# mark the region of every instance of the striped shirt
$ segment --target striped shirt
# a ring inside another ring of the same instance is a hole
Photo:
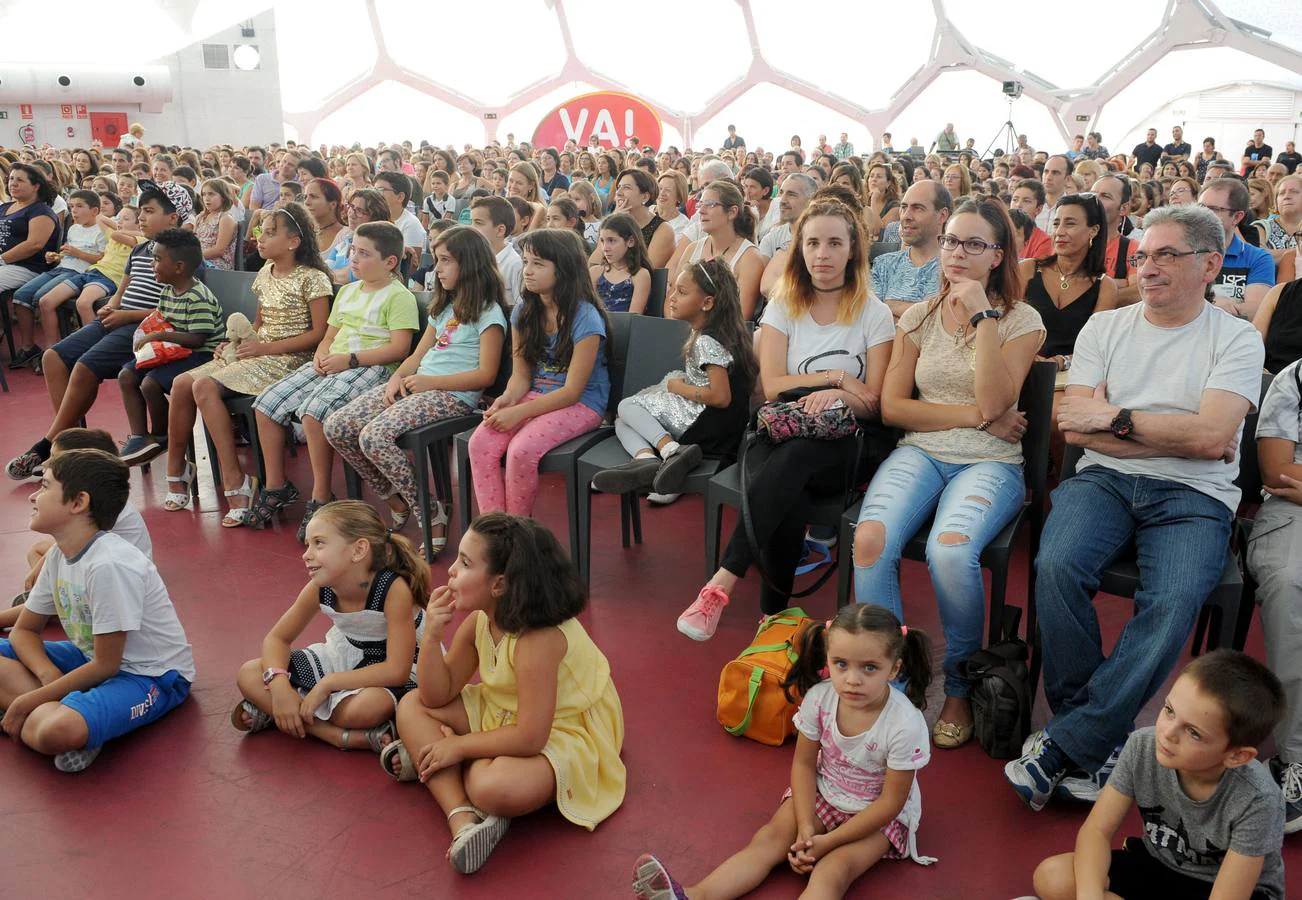
[[[161,286],[161,293],[158,303],[158,311],[166,320],[174,331],[189,333],[209,332],[209,336],[201,347],[196,348],[196,352],[210,352],[224,340],[225,330],[219,301],[206,285],[196,281],[190,289],[179,295],[174,295],[172,287],[168,285]]]
[[[121,310],[151,310],[157,307],[162,287],[155,281],[153,271],[153,241],[147,241],[132,249],[124,273],[129,281],[122,298]]]

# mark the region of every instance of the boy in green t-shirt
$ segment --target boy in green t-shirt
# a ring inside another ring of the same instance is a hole
[[[137,331],[133,339],[133,350],[138,354],[121,369],[118,380],[131,432],[121,451],[121,459],[130,466],[144,464],[165,451],[167,446],[168,414],[168,395],[175,377],[211,360],[214,349],[223,341],[225,330],[220,303],[208,287],[193,278],[202,261],[202,246],[193,232],[177,228],[165,230],[156,236],[154,247],[154,278],[162,288],[156,312],[171,326],[169,331],[151,333]],[[150,366],[139,358],[143,347],[154,342],[177,345],[192,351],[182,358]]]

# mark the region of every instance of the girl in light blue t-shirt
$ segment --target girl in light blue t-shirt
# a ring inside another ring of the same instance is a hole
[[[432,246],[435,276],[428,325],[417,347],[397,369],[387,383],[369,390],[329,416],[325,423],[325,435],[336,450],[389,505],[395,529],[405,524],[418,503],[417,481],[411,463],[396,442],[404,433],[446,418],[469,415],[478,407],[482,392],[496,380],[507,328],[503,286],[489,242],[473,228],[457,225],[438,236]],[[437,500],[435,514],[431,518],[433,555],[437,556],[446,545],[447,504]]]

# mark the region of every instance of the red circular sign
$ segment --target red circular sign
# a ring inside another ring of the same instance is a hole
[[[596,134],[602,147],[623,146],[630,135],[638,137],[642,146],[660,148],[662,129],[659,114],[647,102],[628,94],[610,91],[604,91],[582,95],[560,104],[543,117],[533,135],[532,144],[536,147],[563,147],[568,140],[573,140],[582,147],[586,147],[590,136]]]

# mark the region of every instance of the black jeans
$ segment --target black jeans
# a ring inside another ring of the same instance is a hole
[[[795,439],[776,445],[760,439],[747,451],[748,496],[756,546],[761,550],[764,569],[774,581],[774,587],[764,582],[761,587],[761,608],[764,614],[773,614],[787,608],[796,570],[802,556],[805,530],[808,523],[808,500],[842,496],[847,486],[847,466],[856,464],[858,443],[853,436],[833,441]],[[721,566],[741,578],[755,561],[743,524],[739,521],[725,548]]]

